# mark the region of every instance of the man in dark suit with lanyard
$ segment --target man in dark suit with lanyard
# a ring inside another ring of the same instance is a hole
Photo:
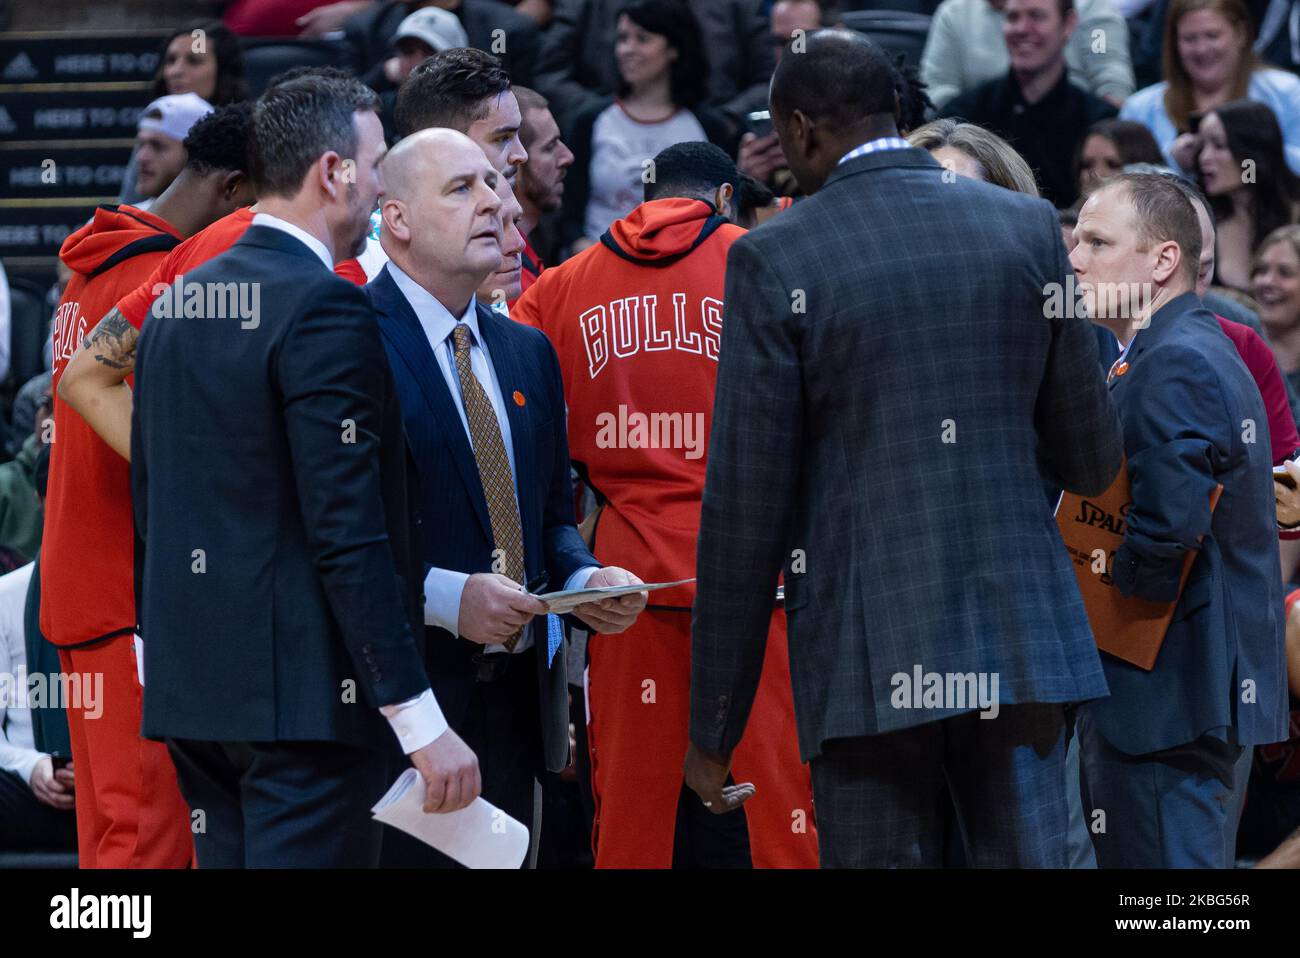
[[[144,650],[143,735],[167,740],[182,792],[193,813],[199,867],[376,867],[381,831],[368,812],[386,786],[385,736],[394,734],[426,782],[424,809],[443,813],[466,806],[481,788],[475,756],[447,725],[427,681],[417,642],[423,572],[396,395],[365,295],[332,272],[333,261],[356,255],[383,182],[377,166],[385,151],[376,95],[358,82],[312,78],[280,84],[254,107],[252,155],[260,212],[235,246],[182,278],[168,294],[175,303],[199,300],[202,315],[153,316],[139,337],[131,440],[133,501],[144,552],[140,619]]]
[[[567,687],[560,622],[530,593],[641,582],[617,567],[601,568],[575,528],[564,400],[557,356],[543,333],[499,316],[475,299],[475,290],[501,262],[502,204],[496,190],[499,175],[478,145],[458,131],[425,129],[403,139],[383,164],[388,193],[382,208],[381,242],[391,261],[368,287],[397,387],[405,429],[419,474],[424,527],[426,655],[430,679],[450,723],[480,756],[485,798],[537,832],[535,779],[543,769],[562,770],[570,760]],[[614,633],[626,630],[646,604],[644,592],[579,606],[574,614],[596,632]],[[446,863],[423,852],[409,862]]]
[[[1195,209],[1179,186],[1158,174],[1124,174],[1107,181],[1081,209],[1072,259],[1089,314],[1125,346],[1108,375],[1110,394],[1121,416],[1132,500],[1111,573],[1122,595],[1178,604],[1151,671],[1102,653],[1110,697],[1081,706],[1078,720],[1086,814],[1105,827],[1092,829],[1099,867],[1230,867],[1226,829],[1236,826],[1228,809],[1245,785],[1245,769],[1234,770],[1244,748],[1285,739],[1288,721],[1283,611],[1268,417],[1258,388],[1235,348],[1195,293],[1202,233]],[[1178,583],[1189,554],[1196,555],[1181,594]],[[1209,499],[1217,485],[1224,487],[1215,509]]]

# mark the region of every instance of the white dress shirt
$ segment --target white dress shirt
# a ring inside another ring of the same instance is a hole
[[[837,166],[842,164],[858,157],[885,150],[898,149],[908,149],[912,148],[910,143],[901,137],[893,136],[879,138],[868,141],[849,151],[838,161]]]
[[[476,308],[476,298],[472,297],[464,313],[458,319],[430,293],[391,261],[386,265],[396,284],[411,306],[425,333],[468,438],[470,433],[454,357],[453,331],[459,323],[464,323],[471,332],[470,361],[472,370],[490,400],[500,428],[518,498],[518,484],[510,424],[502,393],[487,346],[480,332]],[[430,569],[425,582],[425,623],[458,634],[460,602],[468,573],[435,567]],[[581,588],[598,566],[585,566],[571,575],[564,589]],[[532,645],[531,629],[526,629],[513,651],[520,654]],[[506,651],[503,645],[495,644],[484,647],[487,653]]]
[[[423,693],[409,700],[381,707],[380,711],[388,721],[406,754],[416,751],[442,735],[449,727],[431,689],[426,689]],[[266,213],[256,213],[251,224],[278,229],[289,234],[302,242],[332,271],[333,265],[331,254],[323,242],[295,225]]]
[[[284,220],[267,213],[259,212],[254,215],[251,225],[271,227],[287,233],[304,243],[322,262],[329,270],[333,271],[334,265],[330,251],[321,240],[297,226]]]
[[[0,577],[0,769],[17,774],[29,787],[32,772],[44,755],[35,749],[32,715],[27,700],[27,678],[24,617],[26,598],[34,564],[30,563]]]
[[[0,380],[8,374],[10,363],[11,339],[11,299],[9,286],[4,268],[0,264]]]

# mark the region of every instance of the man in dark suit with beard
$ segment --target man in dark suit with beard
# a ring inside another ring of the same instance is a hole
[[[418,645],[422,572],[398,402],[365,294],[332,272],[333,262],[357,254],[383,183],[377,166],[385,150],[375,94],[358,83],[314,77],[280,84],[255,106],[252,151],[260,205],[250,228],[231,249],[177,280],[170,302],[189,301],[199,289],[202,315],[152,316],[139,337],[131,439],[133,502],[144,553],[140,619],[144,645],[143,735],[167,740],[186,803],[206,817],[195,838],[199,867],[375,867],[379,859],[380,829],[368,813],[387,785],[383,737],[394,733],[426,783],[425,811],[454,811],[476,798],[480,787],[476,757],[444,720],[426,677]]]

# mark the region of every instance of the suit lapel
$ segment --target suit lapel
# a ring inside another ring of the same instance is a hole
[[[378,309],[381,334],[390,342],[411,376],[417,383],[439,432],[446,441],[487,539],[492,539],[490,520],[476,461],[458,411],[424,330],[406,298],[397,286],[386,268],[371,284]]]
[[[235,245],[274,250],[305,258],[320,267],[324,267],[324,263],[306,244],[296,237],[281,229],[264,225],[251,225],[236,241]]]
[[[526,381],[505,324],[512,322],[480,304],[478,311],[479,327],[491,358],[506,410],[511,432],[511,442],[514,454],[516,495],[523,529],[535,528],[532,497],[523,495],[521,490],[529,488],[534,469],[532,453],[534,446],[529,414],[526,405],[530,398],[535,402],[542,401],[539,395],[529,395],[533,383]],[[523,398],[524,405],[519,404],[516,395]]]

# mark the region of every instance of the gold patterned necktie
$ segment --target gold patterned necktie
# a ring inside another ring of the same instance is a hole
[[[471,330],[463,323],[458,323],[453,331],[454,355],[473,451],[488,509],[494,546],[494,570],[520,583],[524,583],[522,528],[511,470],[499,423],[490,399],[472,369],[470,356]],[[521,636],[522,629],[502,642],[507,651],[513,651]]]

